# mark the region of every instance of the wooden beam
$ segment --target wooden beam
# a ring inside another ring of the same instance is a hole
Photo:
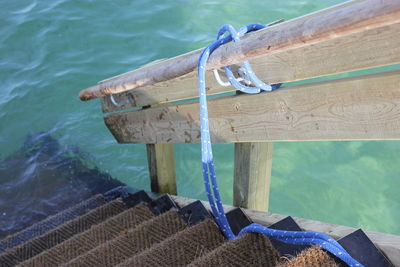
[[[305,46],[295,49],[285,50],[255,58],[250,61],[254,70],[261,79],[269,83],[277,83],[301,80],[321,76],[386,65],[400,63],[400,27],[400,23],[377,28]],[[193,98],[198,96],[197,81],[197,73],[191,73],[174,79],[149,86],[144,86],[122,93],[113,96],[119,102],[129,99],[131,103],[120,107],[114,106],[108,97],[102,98],[103,112],[109,112],[132,107],[149,105]],[[232,87],[222,87],[218,84],[213,76],[212,71],[207,71],[206,76],[208,95],[217,94],[236,90]]]
[[[233,205],[235,206],[252,209],[252,210],[267,211],[269,204],[269,195],[272,165],[272,158],[273,142],[254,142],[252,143],[235,143],[235,162],[233,193]]]
[[[241,95],[217,98],[208,101],[211,140],[215,142],[291,141],[310,140],[377,140],[400,139],[400,71],[392,71],[377,74],[367,75],[283,88],[269,93],[263,93],[255,95]],[[138,111],[131,111],[109,114],[105,116],[105,122],[119,143],[162,143],[199,142],[199,103],[185,103]]]
[[[177,194],[176,179],[176,175],[174,153],[174,149],[173,144],[146,144],[147,150],[148,163],[151,185],[151,192],[162,193]]]
[[[392,263],[396,266],[400,266],[400,236],[370,231],[365,231],[366,234],[377,247],[383,251]],[[337,239],[339,239],[357,230],[356,228],[344,226],[318,221],[311,220],[295,217],[293,217],[297,224],[305,231],[313,231],[322,233]],[[267,212],[256,211],[248,209],[243,209],[244,213],[254,222],[268,227],[269,226],[287,217],[286,215],[275,214]],[[178,196],[171,196],[174,201],[181,207],[183,207],[195,201],[196,200]],[[225,212],[227,212],[235,208],[235,207],[224,205]],[[208,210],[211,210],[208,202],[202,201],[202,203],[206,206]]]
[[[237,43],[232,42],[217,50],[212,54],[206,69],[213,69],[237,63],[264,55],[297,48],[339,37],[400,22],[400,2],[396,0],[366,0],[364,1],[356,1],[352,4],[346,4],[341,8],[334,8],[330,11],[325,10],[320,14],[316,13],[273,26],[260,31]],[[109,80],[84,90],[80,94],[81,100],[87,100],[112,94],[118,93],[139,87],[169,80],[196,71],[199,52],[176,58],[168,64],[153,64],[152,68],[116,79]]]

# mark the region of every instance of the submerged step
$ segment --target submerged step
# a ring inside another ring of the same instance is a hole
[[[47,218],[19,232],[9,236],[4,239],[0,241],[0,253],[6,250],[17,246],[27,241],[35,238],[77,217],[87,213],[89,211],[102,205],[106,203],[105,199],[102,195],[98,194],[80,203],[65,210]]]
[[[28,259],[58,244],[59,244],[75,235],[82,232],[99,223],[123,211],[127,208],[124,202],[120,198],[99,207],[84,215],[66,223],[58,227],[47,233],[14,248],[1,254],[0,255],[0,261],[3,266],[12,266]]]

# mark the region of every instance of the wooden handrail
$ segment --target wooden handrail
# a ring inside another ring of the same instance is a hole
[[[237,63],[266,54],[292,49],[358,32],[395,23],[400,22],[400,0],[366,0],[364,1],[355,1],[353,5],[346,2],[342,9],[337,7],[319,12],[270,27],[253,34],[239,43],[228,43],[213,53],[207,66],[208,70]],[[109,80],[84,90],[80,92],[80,100],[88,100],[122,92],[142,86],[149,85],[175,78],[195,71],[200,51],[196,51],[167,61],[147,67],[144,71],[133,72],[129,75],[123,75],[119,78]]]
[[[254,71],[261,80],[268,83],[284,83],[340,73],[400,63],[400,23],[389,25],[348,35],[312,45],[261,56],[249,61]],[[135,89],[113,95],[115,101],[127,103],[122,106],[115,106],[109,97],[102,97],[102,109],[104,113],[135,107],[139,107],[157,104],[161,104],[198,97],[197,78],[197,73],[192,73],[153,85],[140,87]],[[206,72],[207,95],[214,95],[237,90],[232,86],[222,87],[215,79],[212,71]]]

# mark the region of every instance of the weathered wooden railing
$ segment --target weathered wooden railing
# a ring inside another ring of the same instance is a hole
[[[273,92],[254,95],[239,94],[223,95],[209,100],[209,117],[212,142],[235,142],[234,205],[257,210],[267,210],[272,161],[273,141],[340,140],[377,140],[400,139],[400,69],[378,73],[285,87]],[[268,83],[288,82],[400,63],[400,0],[356,0],[270,27],[252,34],[239,43],[230,43],[218,49],[211,57],[208,65],[210,70],[245,60],[249,60],[258,76]],[[175,167],[173,143],[186,143],[199,142],[199,105],[196,99],[198,93],[196,67],[200,49],[184,55],[150,64],[131,72],[102,81],[98,84],[81,92],[80,97],[84,100],[101,97],[105,123],[119,143],[129,143],[146,144],[151,182],[151,189],[156,192],[176,194]],[[206,78],[208,96],[234,91],[234,87],[221,87],[214,78],[212,72],[208,70]],[[110,99],[110,93],[119,102],[129,102],[121,106],[114,105]],[[400,252],[400,245],[396,244],[384,251]],[[188,101],[176,103],[179,99]]]
[[[400,139],[400,70],[284,87],[271,93],[263,93],[256,95],[227,95],[216,97],[209,101],[209,113],[212,142],[235,142],[234,205],[259,210],[267,210],[272,158],[273,141]],[[208,65],[210,70],[229,64],[236,64],[243,60],[249,60],[258,76],[268,83],[288,82],[400,63],[400,0],[367,0],[362,1],[352,1],[290,21],[278,24],[252,34],[239,43],[230,43],[218,49],[211,57]],[[105,123],[119,143],[132,143],[147,144],[148,159],[152,191],[176,194],[175,168],[173,143],[184,143],[199,142],[199,105],[193,98],[197,97],[197,84],[196,65],[200,49],[184,55],[150,64],[131,72],[102,81],[98,84],[81,92],[80,97],[84,100],[101,97]],[[208,94],[213,95],[233,91],[234,87],[220,87],[209,70],[206,76]],[[111,93],[117,102],[129,100],[126,105],[115,106],[110,99]],[[173,102],[190,99],[191,101],[177,104]]]
[[[274,92],[255,95],[242,95],[221,96],[208,101],[212,142],[235,142],[234,205],[260,210],[267,210],[272,157],[273,141],[393,139],[400,139],[400,71],[393,71],[286,87]],[[252,34],[239,43],[227,44],[216,51],[210,58],[210,69],[248,59],[259,77],[270,83],[287,82],[393,64],[400,63],[400,0],[366,0],[353,1],[270,27]],[[199,142],[199,109],[197,101],[174,104],[177,100],[191,99],[197,96],[197,79],[195,68],[199,52],[198,50],[181,56],[147,65],[139,69],[101,82],[97,85],[81,92],[80,97],[85,100],[101,96],[105,122],[119,143],[138,143],[147,144],[149,167],[152,191],[176,193],[175,168],[173,143]],[[213,95],[233,91],[233,87],[220,87],[209,70],[207,74],[208,95]],[[112,93],[117,102],[129,100],[128,104],[116,107],[107,95]],[[120,111],[132,107],[147,107],[138,110]]]

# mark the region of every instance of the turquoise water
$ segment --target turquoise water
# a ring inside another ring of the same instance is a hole
[[[104,172],[121,181],[137,188],[149,189],[145,145],[118,145],[103,124],[99,101],[79,102],[77,95],[80,90],[108,77],[134,69],[155,59],[175,56],[201,47],[212,41],[218,28],[225,23],[230,23],[237,27],[253,22],[270,22],[281,18],[288,19],[342,2],[321,0],[285,1],[126,1],[18,0],[3,0],[0,12],[0,91],[0,162],[20,149],[27,135],[42,132],[48,133],[63,146],[77,146],[81,151],[90,154],[90,159]],[[395,234],[400,234],[400,208],[398,156],[400,149],[400,142],[388,141],[384,142],[308,142],[276,143],[274,147],[273,172],[271,190],[270,211]],[[198,144],[176,144],[178,190],[180,195],[196,198],[205,199],[201,177],[200,148]],[[232,203],[233,144],[215,144],[214,148],[218,177],[224,203]],[[27,174],[26,180],[30,180],[29,191],[20,193],[32,194],[42,187],[58,186],[34,180]],[[0,176],[0,183],[7,179]]]

